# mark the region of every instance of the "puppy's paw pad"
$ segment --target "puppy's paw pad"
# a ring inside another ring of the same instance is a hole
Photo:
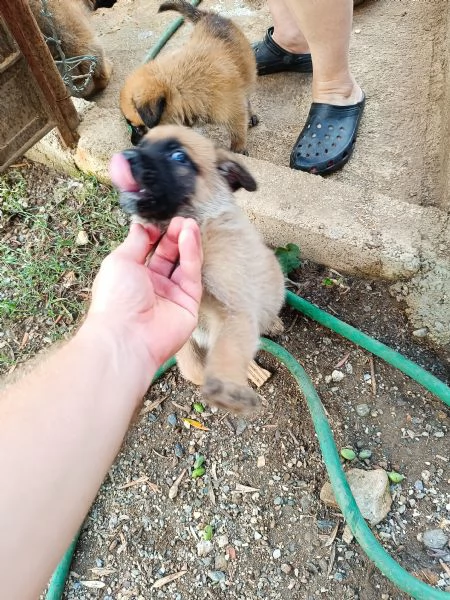
[[[272,336],[276,336],[282,334],[284,331],[284,325],[281,319],[282,318],[276,317],[275,319],[270,325],[266,332],[266,334]]]
[[[257,126],[259,123],[259,118],[256,114],[250,116],[248,125],[249,125],[250,128]]]
[[[201,391],[208,404],[230,411],[236,414],[253,413],[260,408],[261,403],[258,395],[248,386],[220,380],[217,378],[208,377]]]

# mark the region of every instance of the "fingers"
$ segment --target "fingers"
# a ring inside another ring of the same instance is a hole
[[[180,286],[186,294],[192,297],[195,301],[199,302],[202,294],[202,287],[201,272],[203,257],[200,233],[197,223],[191,219],[186,219],[180,232],[178,241],[179,249],[179,265],[174,272],[171,279]]]
[[[174,217],[170,223],[166,233],[162,238],[149,262],[149,268],[154,272],[169,278],[179,257],[179,239],[180,233],[184,227],[185,219],[181,217]]]
[[[144,264],[147,257],[152,248],[161,235],[159,231],[154,225],[148,225],[144,226],[136,223],[132,223],[128,235],[124,241],[112,254],[112,255],[125,257],[133,261]]]

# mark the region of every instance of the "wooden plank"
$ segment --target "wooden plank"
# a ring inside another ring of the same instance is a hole
[[[64,142],[69,146],[75,146],[78,140],[78,135],[75,130],[79,122],[79,118],[69,94],[64,84],[51,54],[35,20],[27,0],[0,0],[0,12],[16,42],[25,58],[32,73],[46,101],[50,115],[53,119]]]

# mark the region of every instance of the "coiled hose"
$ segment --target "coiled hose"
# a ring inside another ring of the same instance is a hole
[[[288,351],[273,341],[262,338],[260,348],[272,355],[284,364],[296,381],[306,400],[313,422],[325,464],[335,496],[344,517],[355,538],[369,558],[394,585],[417,600],[450,600],[450,594],[438,590],[428,585],[411,575],[392,558],[375,538],[360,512],[346,479],[330,426],[320,399],[310,379],[302,367]],[[434,394],[448,406],[450,406],[450,388],[437,378],[392,349],[324,311],[287,290],[286,302],[295,309],[356,344],[364,348],[400,370]],[[56,570],[49,585],[46,600],[61,600],[76,544],[75,538]],[[154,382],[177,362],[173,357],[156,372]]]

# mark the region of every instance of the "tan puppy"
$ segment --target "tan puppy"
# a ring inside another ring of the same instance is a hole
[[[204,256],[203,275],[204,290],[200,310],[199,324],[193,335],[177,356],[178,365],[185,378],[202,387],[202,392],[208,403],[239,413],[253,409],[258,405],[258,396],[247,384],[247,369],[257,350],[260,334],[280,329],[278,315],[284,299],[284,278],[275,256],[264,244],[258,232],[235,202],[232,192],[242,187],[250,192],[256,190],[256,184],[250,173],[227,151],[215,148],[212,142],[190,129],[171,125],[157,127],[149,132],[137,147],[114,156],[110,166],[113,183],[121,190],[121,206],[141,221],[157,223],[163,231],[171,219],[176,215],[194,218],[200,226]]]
[[[67,58],[89,55],[96,57],[97,61],[93,74],[93,78],[85,89],[78,93],[71,91],[72,95],[87,98],[105,88],[109,81],[112,70],[111,64],[105,57],[104,52],[96,37],[90,22],[90,13],[85,0],[48,0],[47,2],[61,47],[64,54]],[[38,25],[45,37],[54,37],[49,23],[42,13],[43,6],[41,0],[30,0],[30,6]],[[72,72],[73,76],[83,76],[89,72],[90,63],[86,61],[77,66]],[[57,60],[61,59],[55,42],[48,41],[48,46],[53,56]],[[76,85],[82,85],[83,77],[75,81]]]
[[[248,126],[257,124],[257,117],[250,114],[249,96],[256,82],[256,64],[253,50],[243,33],[231,20],[212,12],[197,9],[184,0],[175,0],[162,3],[158,11],[176,10],[195,23],[191,38],[183,48],[159,56],[154,60],[138,68],[127,78],[120,95],[120,108],[132,130],[131,143],[137,144],[148,128],[165,123],[176,123],[190,126],[197,122],[224,124],[231,135],[231,151],[246,153]]]

